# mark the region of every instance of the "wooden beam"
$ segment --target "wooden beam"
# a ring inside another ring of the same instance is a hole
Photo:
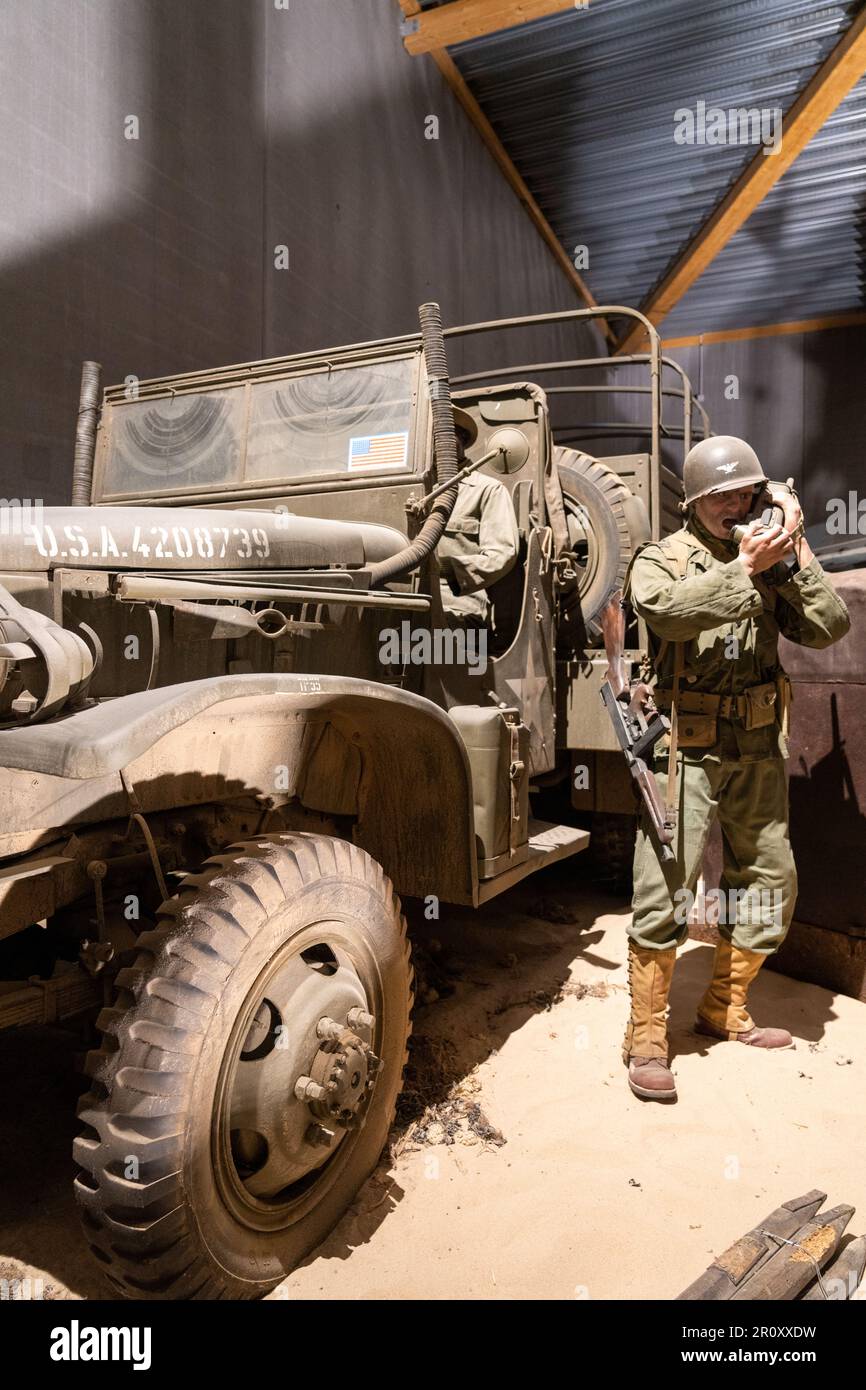
[[[841,314],[763,326],[718,331],[663,340],[662,347],[665,352],[671,349],[734,341],[823,331],[857,325],[866,325],[866,311],[859,310]]]
[[[657,326],[726,245],[795,160],[816,133],[866,72],[866,10],[862,10],[783,118],[782,145],[776,154],[766,156],[761,148],[641,307],[643,313]],[[621,353],[635,352],[646,338],[639,325],[627,332],[618,349]]]
[[[504,30],[556,14],[586,7],[576,4],[574,0],[452,0],[444,6],[422,12],[418,7],[407,17],[410,21],[403,38],[406,49],[412,56],[425,53]]]
[[[597,303],[540,208],[453,60],[444,48],[430,50],[430,55],[509,184],[572,286],[587,307],[596,307]],[[419,13],[417,0],[398,0],[407,18]],[[599,319],[598,324],[609,344],[615,344],[615,335],[606,320]]]

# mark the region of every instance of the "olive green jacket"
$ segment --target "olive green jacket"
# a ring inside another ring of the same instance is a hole
[[[467,476],[459,485],[457,500],[437,550],[442,577],[441,590],[443,606],[448,612],[460,618],[488,622],[490,606],[485,589],[511,570],[518,556],[519,534],[510,492],[495,479],[477,472]]]
[[[753,582],[737,559],[738,544],[710,536],[693,516],[676,536],[646,545],[633,560],[626,591],[636,612],[646,621],[650,636],[650,656],[661,687],[672,687],[676,644],[683,643],[683,690],[735,696],[749,688],[773,680],[783,672],[778,655],[779,634],[801,645],[821,649],[842,638],[851,626],[848,612],[816,559],[774,588],[760,574]],[[734,720],[724,733],[727,756],[758,757],[777,756],[785,751],[777,726],[747,730]],[[687,552],[684,577],[680,578],[683,552]]]

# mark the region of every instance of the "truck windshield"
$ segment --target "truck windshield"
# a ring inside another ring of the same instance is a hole
[[[111,403],[109,418],[104,421],[104,467],[100,490],[102,498],[156,494],[206,486],[229,489],[260,481],[275,483],[315,478],[405,471],[412,467],[409,450],[415,358],[411,356],[357,366],[318,365],[313,371],[275,381],[252,381],[227,388]]]

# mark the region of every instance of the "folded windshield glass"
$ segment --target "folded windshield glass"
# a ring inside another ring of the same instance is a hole
[[[203,487],[232,489],[256,481],[280,482],[409,470],[415,358],[407,357],[357,366],[335,367],[320,365],[308,373],[275,381],[254,381],[216,389],[110,403],[103,424],[104,469],[99,493],[103,497],[151,495]]]

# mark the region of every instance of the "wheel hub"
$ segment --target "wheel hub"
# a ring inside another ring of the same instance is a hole
[[[315,1175],[364,1120],[381,1062],[371,1048],[377,1021],[369,1011],[368,992],[351,957],[336,939],[321,937],[313,947],[278,955],[260,980],[238,1020],[235,1046],[228,1051],[223,1065],[226,1084],[221,1104],[225,1137],[224,1190],[230,1203],[252,1204],[250,1215],[291,1202],[300,1185]]]
[[[313,1116],[327,1124],[315,1127],[324,1130],[329,1121],[348,1129],[356,1127],[359,1121],[361,1106],[375,1084],[375,1075],[382,1063],[373,1052],[367,1039],[349,1025],[350,1021],[363,1032],[371,1032],[376,1020],[361,1009],[351,1009],[344,1026],[329,1017],[322,1018],[317,1025],[317,1035],[321,1042],[313,1060],[309,1075],[300,1076],[294,1086],[295,1098],[308,1104]],[[317,1133],[316,1140],[322,1142]]]

